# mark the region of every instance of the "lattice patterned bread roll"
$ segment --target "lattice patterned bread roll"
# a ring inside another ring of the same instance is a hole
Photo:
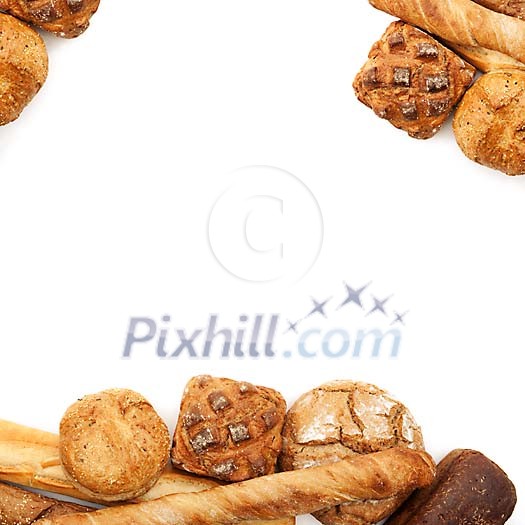
[[[0,125],[4,125],[17,119],[23,110],[38,92],[46,80],[48,71],[48,58],[45,45],[38,33],[21,22],[8,15],[0,13]]]
[[[376,452],[394,447],[404,447],[422,451],[424,447],[421,431],[406,407],[376,386],[352,381],[335,381],[323,385],[302,395],[289,410],[283,432],[283,451],[279,462],[284,470],[294,470],[332,463],[336,461]],[[374,524],[391,514],[409,495],[405,492],[379,502],[352,502],[329,509],[325,509],[315,514],[316,518],[326,525],[357,525]]]
[[[209,476],[227,481],[240,481],[274,472],[277,458],[281,450],[281,432],[287,406],[281,394],[272,389],[253,385],[249,383],[208,376],[199,376],[190,380],[185,389],[173,442],[172,459],[174,466],[196,474]]]
[[[60,424],[60,457],[64,468],[74,485],[82,492],[103,501],[125,501],[146,493],[159,479],[169,459],[170,439],[167,427],[151,405],[143,396],[130,390],[114,389],[84,397],[68,408]]]
[[[0,0],[0,10],[10,13],[18,18],[65,38],[72,38],[78,36],[88,28],[90,19],[97,10],[99,5],[100,0]]]
[[[390,121],[395,127],[405,130],[412,137],[422,139],[430,138],[438,131],[473,80],[475,69],[427,34],[408,24],[400,21],[391,24],[379,41],[375,43],[369,54],[369,59],[358,74],[354,82],[354,89],[359,100],[372,109],[380,117]]]
[[[489,72],[481,77],[466,94],[456,112],[453,123],[453,128],[457,142],[464,154],[472,160],[486,166],[503,172],[509,175],[518,175],[525,174],[525,72],[517,69]]]

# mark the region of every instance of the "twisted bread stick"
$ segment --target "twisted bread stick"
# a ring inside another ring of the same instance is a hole
[[[58,435],[34,429],[6,421],[0,419],[0,479],[23,485],[80,499],[87,500],[86,495],[78,491],[67,478],[60,462],[58,448]],[[209,479],[200,478],[168,468],[163,474],[155,486],[147,493],[135,501],[147,501],[169,494],[199,491],[215,487],[219,484]],[[292,525],[296,522],[292,519],[244,523],[244,525]]]
[[[39,525],[107,525],[119,523],[130,525],[180,525],[235,524],[244,520],[271,519],[309,513],[350,501],[367,501],[380,500],[430,484],[435,476],[435,465],[427,453],[401,448],[393,448],[376,453],[356,457],[328,465],[266,476],[197,493],[173,495],[140,504],[107,509],[87,514],[76,514],[41,521]]]
[[[477,46],[495,50],[510,56],[521,62],[525,62],[525,21],[492,11],[469,0],[368,0],[375,7],[453,43],[462,45]]]

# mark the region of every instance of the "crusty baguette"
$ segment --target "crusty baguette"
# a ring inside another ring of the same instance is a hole
[[[76,514],[41,521],[41,525],[113,525],[120,522],[129,525],[151,525],[234,524],[245,520],[272,519],[310,513],[350,501],[376,501],[431,484],[435,475],[435,465],[427,453],[404,448],[392,448],[380,452],[358,456],[327,465],[261,477],[196,493],[172,495],[148,502],[106,509],[86,514]]]
[[[45,517],[49,518],[61,515],[83,512],[94,510],[80,505],[60,501],[49,498],[2,483],[0,483],[0,525],[30,525]]]
[[[475,3],[471,0],[368,0],[375,7],[455,44],[482,47],[495,50],[512,57],[521,62],[525,62],[525,21],[492,11]]]
[[[463,45],[446,42],[446,45],[452,49],[468,62],[484,73],[491,71],[511,68],[525,70],[525,64],[511,57],[500,52],[480,47]]]
[[[22,485],[84,500],[88,499],[85,494],[78,491],[67,478],[60,462],[58,448],[58,439],[57,435],[7,421],[0,420],[0,479]],[[147,493],[135,501],[146,501],[170,494],[178,493],[195,492],[215,487],[219,484],[212,480],[176,471],[169,466],[154,487]],[[296,521],[288,519],[269,522],[259,522],[245,525],[293,525]],[[90,501],[100,503],[95,500]]]

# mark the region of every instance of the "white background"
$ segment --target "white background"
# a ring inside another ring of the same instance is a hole
[[[354,98],[351,83],[372,45],[391,19],[362,2],[335,0],[145,2],[116,0],[104,1],[87,34],[72,42],[46,36],[50,55],[50,75],[45,87],[17,122],[0,130],[0,393],[3,418],[55,431],[64,409],[80,395],[108,387],[127,386],[146,394],[173,428],[183,385],[195,373],[211,373],[250,380],[279,389],[291,403],[299,394],[331,378],[365,379],[388,389],[408,405],[423,428],[429,450],[438,459],[455,447],[477,448],[499,463],[522,491],[525,483],[522,435],[525,269],[525,178],[509,178],[468,161],[457,148],[449,125],[430,141],[416,141],[377,118]],[[379,296],[392,294],[409,311],[399,359],[239,361],[159,360],[152,354],[125,361],[120,358],[130,316],[160,317],[168,312],[184,329],[202,325],[211,311],[232,318],[242,313],[299,311],[310,306],[310,298],[334,295],[345,279],[355,287],[372,279]],[[324,242],[317,262],[302,279],[259,284],[236,279],[214,260],[207,238],[208,218],[216,200],[230,186],[234,169],[259,164],[277,166],[299,177],[319,202],[324,222]],[[519,504],[510,524],[524,522],[525,510]]]

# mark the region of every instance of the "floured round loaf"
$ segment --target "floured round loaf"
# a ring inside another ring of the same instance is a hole
[[[364,383],[348,381],[334,381],[323,385],[302,395],[290,409],[287,415],[283,433],[283,451],[279,461],[283,470],[295,470],[330,463],[356,455],[371,453],[397,446],[423,450],[424,446],[421,431],[406,407],[378,387]],[[374,524],[388,516],[407,498],[409,494],[401,494],[389,499],[370,503],[349,503],[319,512],[314,516],[325,525],[359,525]]]
[[[148,491],[159,478],[169,459],[170,439],[169,432],[165,424],[148,401],[141,395],[133,391],[124,389],[114,389],[83,397],[69,408],[61,420],[59,448],[61,461],[65,471],[72,482],[81,492],[101,501],[124,501],[141,495]]]

